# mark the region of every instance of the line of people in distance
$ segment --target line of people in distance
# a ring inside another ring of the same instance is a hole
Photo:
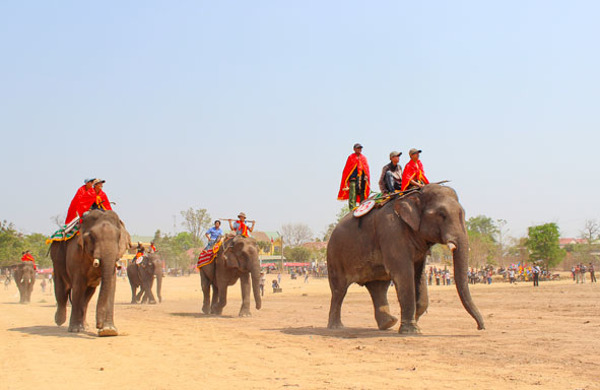
[[[378,183],[380,190],[384,195],[398,191],[403,191],[415,188],[420,188],[429,183],[420,160],[420,156],[421,150],[413,148],[409,150],[410,160],[403,169],[399,163],[401,152],[393,151],[389,154],[390,162],[383,167]],[[363,146],[359,142],[353,146],[354,152],[347,159],[342,175],[342,179],[337,200],[348,200],[350,209],[354,209],[356,205],[368,198],[370,193],[370,171],[367,159],[362,153]]]

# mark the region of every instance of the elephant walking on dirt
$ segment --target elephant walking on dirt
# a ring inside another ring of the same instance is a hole
[[[213,262],[200,268],[201,284],[204,296],[202,309],[203,313],[221,315],[223,309],[227,303],[227,288],[240,280],[242,296],[242,305],[238,316],[250,316],[250,299],[251,287],[254,296],[256,309],[260,310],[262,303],[260,292],[260,263],[258,255],[258,247],[255,239],[248,237],[236,236],[232,238],[226,239]],[[210,290],[213,286],[213,295],[211,302]]]
[[[163,263],[157,254],[154,253],[145,255],[139,265],[135,260],[127,266],[127,275],[131,286],[132,294],[132,298],[131,303],[134,304],[139,302],[144,303],[156,304],[157,303],[152,291],[154,279],[156,276],[157,293],[158,301],[162,302],[161,292],[163,272]],[[138,287],[140,287],[139,293],[136,293]]]
[[[29,262],[21,262],[23,263],[14,266],[13,271],[14,279],[19,291],[20,295],[20,303],[25,304],[30,303],[32,293],[36,278],[36,273],[34,269],[33,263]]]
[[[66,313],[67,301],[70,297],[72,307],[68,332],[74,332],[85,331],[86,325],[85,319],[88,305],[97,287],[101,285],[96,308],[96,326],[99,336],[116,336],[118,332],[114,324],[114,301],[116,282],[116,262],[130,246],[130,236],[122,222],[114,211],[93,210],[85,214],[82,219],[79,234],[75,237],[67,241],[56,241],[52,243],[50,248],[54,269],[54,284],[57,307],[55,318],[57,325],[63,324],[66,320]]]
[[[454,189],[431,183],[420,190],[392,200],[383,206],[359,218],[349,214],[342,219],[332,232],[327,251],[328,276],[332,294],[328,328],[343,328],[341,320],[341,306],[349,286],[353,283],[366,286],[371,296],[379,329],[387,329],[396,324],[397,318],[391,315],[387,298],[387,290],[393,280],[401,310],[401,320],[400,333],[421,333],[416,323],[428,306],[428,296],[424,267],[427,254],[434,243],[446,244],[453,251],[454,276],[458,293],[464,307],[476,321],[479,329],[484,329],[483,319],[470,295],[467,278],[468,242],[463,210]]]

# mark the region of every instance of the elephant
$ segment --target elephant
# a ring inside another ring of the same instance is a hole
[[[157,304],[156,300],[152,292],[152,286],[156,275],[157,295],[159,302],[162,302],[161,290],[163,273],[163,263],[158,254],[152,253],[143,256],[142,262],[138,264],[134,261],[127,266],[127,275],[131,286],[132,294],[131,304],[138,303],[141,298],[141,303],[149,302],[151,304]],[[137,287],[140,287],[140,291],[136,294]]]
[[[204,298],[202,309],[203,313],[221,315],[223,309],[227,303],[227,288],[240,280],[242,296],[242,305],[239,312],[239,317],[251,316],[250,307],[250,298],[251,280],[256,309],[261,310],[262,300],[260,293],[260,263],[258,255],[258,247],[255,239],[250,237],[235,236],[226,239],[213,262],[200,268],[201,284]],[[212,285],[213,294],[211,303],[210,289]]]
[[[23,262],[13,267],[13,271],[14,279],[19,291],[20,295],[20,303],[25,304],[30,303],[32,293],[36,278],[36,273],[34,269],[33,263],[29,262]]]
[[[484,322],[470,295],[467,278],[468,258],[468,238],[464,219],[465,213],[458,200],[458,196],[452,188],[436,184],[429,184],[420,189],[394,198],[379,208],[375,208],[359,219],[350,214],[346,215],[333,230],[327,248],[327,262],[329,283],[332,294],[327,328],[342,328],[341,315],[341,306],[349,286],[353,283],[365,286],[371,295],[378,327],[383,330],[394,326],[398,320],[390,314],[387,293],[391,281],[393,281],[401,309],[401,322],[399,334],[416,334],[421,332],[416,322],[428,307],[428,293],[424,269],[426,257],[434,243],[447,244],[453,253],[454,275],[458,294],[466,311],[474,318],[480,330],[484,328]]]
[[[113,211],[93,210],[83,214],[79,234],[67,241],[56,241],[51,244],[50,251],[54,269],[54,284],[57,307],[55,315],[55,323],[60,326],[66,321],[66,313],[67,301],[70,297],[72,307],[68,332],[81,332],[86,330],[86,315],[89,302],[97,287],[101,285],[96,308],[96,326],[99,336],[115,336],[119,334],[114,322],[114,302],[116,282],[116,262],[131,245],[130,236],[119,216]]]

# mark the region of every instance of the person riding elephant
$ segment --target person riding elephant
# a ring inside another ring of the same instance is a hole
[[[114,303],[116,280],[116,263],[130,246],[130,236],[122,222],[114,211],[93,210],[83,215],[79,235],[67,241],[55,241],[51,243],[50,251],[54,269],[54,284],[57,307],[55,315],[55,323],[60,326],[66,321],[67,303],[70,297],[72,307],[68,332],[83,332],[86,327],[86,315],[88,304],[96,289],[100,284],[100,290],[97,302],[96,313],[96,326],[99,336],[117,336],[118,331],[114,324]]]
[[[158,301],[162,302],[161,290],[163,273],[163,262],[156,253],[151,253],[144,256],[142,261],[138,264],[137,262],[131,262],[127,267],[127,274],[130,284],[132,292],[132,298],[131,303],[134,304],[139,302],[143,303],[147,302],[151,304],[157,304],[156,300],[152,292],[152,287],[155,276],[157,283],[157,293]],[[140,287],[140,291],[136,294],[137,287]]]
[[[240,280],[242,296],[242,305],[238,316],[250,316],[250,293],[251,287],[254,296],[256,309],[260,310],[262,303],[260,291],[260,263],[258,255],[258,246],[255,239],[250,237],[236,236],[225,240],[214,261],[200,268],[201,283],[203,294],[203,304],[202,309],[203,313],[221,315],[223,309],[227,303],[227,288]],[[210,289],[211,285],[214,289],[211,302]]]
[[[484,329],[483,319],[470,295],[467,276],[468,262],[468,239],[464,218],[465,214],[454,189],[436,184],[430,184],[406,196],[397,198],[359,218],[349,214],[340,221],[333,231],[327,247],[327,258],[328,276],[332,295],[328,323],[328,328],[341,328],[341,306],[349,286],[353,283],[366,286],[371,296],[375,311],[375,318],[379,329],[387,329],[396,324],[397,318],[391,315],[387,298],[387,291],[392,280],[401,308],[401,320],[400,333],[421,333],[416,323],[428,306],[427,283],[424,270],[426,257],[432,245],[436,243],[448,245],[453,254],[455,284],[463,306],[476,321],[479,329]]]
[[[34,267],[34,263],[27,261],[13,266],[13,273],[14,279],[19,291],[20,297],[20,304],[26,304],[31,302],[31,296],[36,279],[36,273]]]

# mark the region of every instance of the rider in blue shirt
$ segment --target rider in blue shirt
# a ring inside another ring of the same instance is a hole
[[[208,244],[205,248],[205,250],[211,249],[220,237],[223,236],[223,231],[220,227],[221,223],[218,219],[214,222],[214,226],[209,229],[205,235],[208,240]]]

